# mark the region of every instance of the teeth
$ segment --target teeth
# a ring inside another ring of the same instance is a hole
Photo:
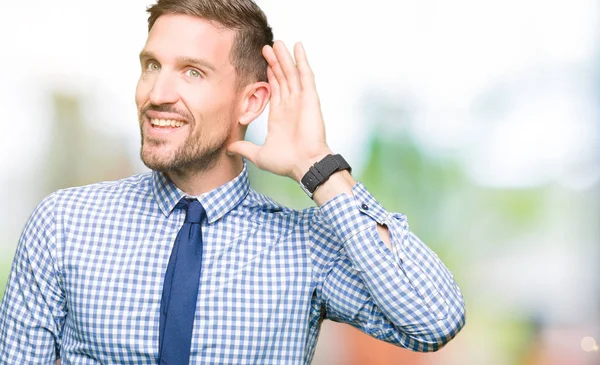
[[[152,125],[157,126],[168,126],[178,128],[184,126],[186,123],[182,121],[174,120],[153,119],[150,120],[150,121]]]

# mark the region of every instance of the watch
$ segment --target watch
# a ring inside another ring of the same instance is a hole
[[[339,171],[344,170],[351,172],[351,167],[341,155],[337,154],[333,155],[329,154],[320,161],[314,164],[302,178],[300,184],[301,187],[308,196],[312,199],[314,193],[319,186],[327,180],[330,176]]]

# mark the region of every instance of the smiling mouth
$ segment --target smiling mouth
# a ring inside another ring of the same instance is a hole
[[[161,119],[151,118],[153,119],[148,119],[150,120],[150,124],[154,127],[161,128],[179,128],[187,124],[188,123],[179,120],[165,119]]]

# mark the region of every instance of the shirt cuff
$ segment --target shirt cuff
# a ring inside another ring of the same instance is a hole
[[[352,189],[354,195],[352,196],[343,193],[338,195],[320,207],[320,213],[324,220],[332,227],[336,227],[335,232],[341,242],[345,243],[363,230],[373,228],[378,223],[383,225],[388,224],[391,218],[391,214],[385,210],[381,204],[372,196],[359,181]]]

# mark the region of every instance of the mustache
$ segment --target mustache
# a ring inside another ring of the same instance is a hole
[[[193,121],[193,116],[189,113],[176,107],[172,104],[163,104],[159,105],[153,104],[149,104],[141,109],[141,116],[145,115],[148,111],[165,112],[171,113],[173,114],[177,114],[183,118],[188,121]]]

